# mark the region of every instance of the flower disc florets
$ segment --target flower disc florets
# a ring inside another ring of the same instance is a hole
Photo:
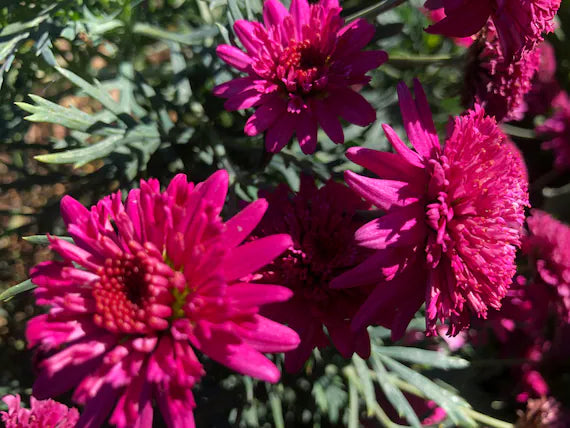
[[[156,180],[142,181],[140,189],[132,190],[123,204],[120,192],[104,199],[89,210],[70,197],[62,199],[62,214],[74,243],[58,238],[50,238],[52,247],[64,260],[40,263],[30,273],[36,286],[37,303],[51,307],[49,313],[35,317],[28,323],[27,336],[30,346],[39,349],[39,375],[34,385],[34,395],[39,398],[55,396],[74,388],[73,400],[86,406],[77,426],[100,426],[114,407],[109,421],[118,426],[152,427],[154,401],[160,408],[164,420],[169,427],[192,427],[194,402],[191,389],[205,372],[193,349],[239,372],[273,382],[279,378],[279,370],[261,353],[291,350],[298,344],[299,338],[292,330],[258,315],[260,305],[288,299],[292,293],[283,287],[243,283],[239,279],[254,273],[290,246],[291,241],[288,235],[274,235],[240,245],[259,222],[268,204],[263,200],[257,200],[224,224],[220,216],[228,185],[226,171],[220,171],[196,186],[183,175],[176,176],[163,193]]]

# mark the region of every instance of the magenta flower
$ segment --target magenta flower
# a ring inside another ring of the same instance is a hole
[[[291,234],[293,242],[289,249],[264,269],[260,281],[286,285],[294,292],[293,298],[286,302],[268,305],[264,313],[270,318],[288,325],[297,331],[301,339],[299,348],[285,353],[285,366],[288,372],[295,372],[301,369],[314,348],[328,346],[329,340],[322,328],[325,327],[333,344],[346,359],[356,352],[363,358],[368,358],[370,353],[370,341],[366,328],[353,333],[350,329],[350,321],[367,296],[367,289],[339,290],[329,289],[331,279],[362,262],[369,251],[356,245],[353,234],[365,222],[357,217],[356,210],[368,210],[368,205],[344,185],[330,181],[318,190],[312,178],[302,175],[300,191],[294,195],[285,184],[266,196],[270,206],[258,229],[258,235],[278,233]]]
[[[266,0],[263,10],[264,24],[240,20],[235,23],[234,30],[247,52],[228,45],[218,45],[217,52],[221,59],[248,76],[235,79],[220,85],[213,90],[215,95],[226,98],[225,109],[232,111],[253,107],[257,109],[245,124],[245,134],[253,136],[266,131],[265,139],[266,149],[270,152],[278,152],[286,145],[295,132],[303,153],[309,154],[315,151],[317,143],[317,132],[319,124],[333,142],[339,144],[345,141],[339,117],[360,126],[367,126],[375,120],[376,112],[357,91],[363,85],[368,83],[370,79],[365,73],[378,67],[388,59],[384,51],[361,51],[374,36],[374,27],[363,19],[356,20],[345,26],[338,0],[322,0],[315,4],[309,4],[307,0],[292,0],[289,11],[277,0]]]
[[[436,23],[440,21],[446,17],[445,12],[443,7],[434,9],[431,10],[422,8],[422,11],[431,21]],[[474,38],[472,35],[467,37],[452,37],[453,41],[459,46],[468,47],[473,43]]]
[[[50,306],[49,314],[34,317],[27,325],[29,347],[38,347],[39,374],[32,389],[37,398],[53,397],[74,388],[73,400],[86,406],[77,426],[99,426],[113,409],[109,422],[120,427],[152,427],[153,403],[157,404],[167,425],[171,427],[194,427],[192,389],[204,373],[194,349],[238,372],[271,382],[279,380],[280,372],[262,353],[287,351],[295,348],[300,340],[295,332],[257,314],[261,305],[286,300],[293,294],[283,287],[239,281],[270,262],[292,244],[288,235],[274,235],[242,244],[264,214],[268,203],[257,200],[224,224],[220,217],[228,186],[228,172],[221,170],[197,185],[188,183],[184,174],[176,176],[165,191],[160,193],[158,180],[141,181],[141,188],[129,192],[126,202],[122,204],[120,192],[105,198],[88,210],[71,197],[64,197],[61,205],[62,215],[74,243],[51,237],[51,246],[64,260],[40,263],[31,272],[38,304]]]
[[[442,149],[422,86],[416,80],[414,101],[404,83],[398,86],[401,111],[406,131],[415,151],[409,149],[388,124],[383,126],[386,136],[398,154],[359,148],[348,149],[347,158],[377,174],[380,178],[369,178],[347,171],[345,178],[350,187],[387,214],[366,224],[356,232],[356,239],[362,245],[377,252],[362,264],[333,281],[333,287],[348,287],[373,283],[376,287],[353,320],[353,328],[358,329],[368,324],[378,323],[391,328],[393,338],[401,338],[410,320],[422,304],[426,303],[427,334],[436,335],[436,320],[449,320],[449,334],[454,335],[469,324],[472,314],[485,318],[489,307],[499,309],[516,269],[514,261],[524,218],[524,207],[528,205],[527,182],[518,154],[514,153],[496,123],[478,106],[453,120],[448,137]]]
[[[554,302],[561,323],[570,323],[570,227],[556,220],[546,213],[539,210],[533,210],[531,215],[527,220],[529,231],[523,241],[523,251],[528,255],[530,264],[537,273],[537,281],[548,285],[554,290],[557,297]]]
[[[536,128],[537,135],[546,140],[541,147],[546,150],[553,150],[555,156],[554,167],[562,171],[570,169],[570,99],[566,93],[562,92],[553,103],[554,111],[551,117],[542,124]]]
[[[79,418],[79,412],[74,408],[69,408],[63,404],[57,402],[50,399],[46,400],[38,400],[33,397],[30,398],[31,405],[31,409],[21,408],[21,400],[19,395],[6,395],[1,399],[8,407],[8,411],[4,412],[0,412],[1,418],[5,428],[74,428]]]
[[[536,49],[525,53],[516,59],[510,60],[505,57],[493,24],[489,22],[469,48],[467,64],[465,70],[465,78],[463,98],[463,104],[469,108],[477,104],[481,105],[489,116],[494,116],[497,121],[522,119],[525,109],[524,96],[532,89],[532,80],[540,65],[540,50]]]
[[[446,17],[430,27],[426,31],[430,33],[441,34],[450,37],[465,37],[473,35],[483,28],[490,18],[497,30],[499,42],[505,56],[509,62],[513,56],[518,56],[525,52],[533,50],[539,42],[543,40],[543,33],[553,32],[554,28],[553,20],[560,6],[560,0],[426,0],[425,7],[429,9],[438,9],[443,7]]]
[[[564,409],[560,403],[555,398],[543,396],[544,397],[533,399],[529,399],[527,403],[527,407],[526,411],[517,411],[518,419],[515,425],[516,428],[533,428],[537,427],[546,428],[565,428],[570,426],[570,414],[567,409]]]

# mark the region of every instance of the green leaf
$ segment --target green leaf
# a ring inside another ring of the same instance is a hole
[[[177,102],[180,105],[187,104],[192,96],[192,91],[190,83],[187,77],[183,75],[186,69],[186,61],[182,52],[179,44],[174,42],[168,42],[171,54],[170,60],[171,62],[172,70],[175,74],[173,83],[176,88]]]
[[[349,380],[349,401],[348,424],[348,428],[359,428],[359,414],[358,410],[359,406],[358,399],[358,393],[357,388],[355,384],[352,380]]]
[[[425,350],[419,348],[396,346],[374,346],[373,348],[375,352],[391,357],[397,360],[425,365],[430,367],[439,368],[444,370],[455,369],[460,369],[468,367],[471,364],[467,360],[457,357],[446,355],[441,352]]]
[[[133,28],[132,32],[156,39],[166,41],[171,41],[187,45],[193,45],[200,44],[204,39],[215,36],[219,30],[214,26],[204,26],[201,28],[190,33],[171,32],[157,27],[142,23],[136,23]]]
[[[244,18],[238,5],[236,0],[228,0],[228,3],[229,11],[234,22],[238,20],[243,20]]]
[[[469,404],[460,397],[450,391],[444,389],[423,375],[396,361],[389,357],[381,354],[376,354],[386,366],[405,381],[414,386],[427,398],[435,402],[444,409],[453,422],[461,426],[473,427],[476,426],[475,422],[463,412],[461,408],[469,408]]]
[[[48,245],[50,242],[47,236],[48,235],[31,235],[33,236],[28,236],[21,238],[28,242],[32,244],[43,245]],[[54,238],[65,240],[69,242],[73,243],[73,239],[71,237],[63,236],[51,236]]]
[[[19,294],[36,288],[36,285],[32,283],[33,282],[29,279],[9,288],[0,294],[0,301],[7,301]]]
[[[376,355],[372,355],[372,364],[376,374],[378,382],[386,397],[390,403],[398,413],[399,417],[405,417],[408,422],[414,427],[419,428],[421,427],[421,422],[410,404],[399,388],[393,384],[384,366],[380,360]]]
[[[377,402],[372,379],[370,375],[369,369],[365,361],[357,355],[355,353],[352,358],[353,363],[360,381],[361,381],[362,392],[366,403],[367,408],[368,416],[371,416],[374,412],[374,408],[377,404]]]

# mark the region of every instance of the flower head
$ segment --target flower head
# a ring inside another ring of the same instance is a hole
[[[488,308],[499,308],[515,272],[515,252],[520,243],[521,228],[524,221],[524,207],[528,205],[527,182],[519,155],[515,153],[493,119],[485,115],[484,110],[478,106],[453,120],[448,138],[441,148],[423,89],[416,81],[414,101],[404,83],[398,86],[400,105],[406,131],[415,151],[408,148],[389,125],[384,125],[384,132],[398,154],[387,153],[361,148],[352,148],[346,153],[350,160],[365,167],[382,178],[369,178],[347,171],[344,178],[354,190],[387,214],[360,227],[355,236],[361,245],[378,251],[358,267],[333,281],[333,287],[343,287],[376,282],[376,287],[353,321],[355,329],[374,322],[391,327],[393,337],[401,337],[408,323],[425,300],[427,330],[429,334],[436,334],[436,320],[449,320],[449,333],[454,335],[469,324],[472,315],[486,317]]]
[[[514,428],[562,428],[567,427],[570,423],[570,415],[567,410],[563,409],[560,403],[552,397],[543,397],[535,399],[529,399],[527,403],[527,408],[525,412],[521,411],[517,412],[519,417]]]
[[[46,400],[38,400],[33,397],[30,398],[31,405],[31,409],[21,408],[21,400],[19,395],[6,395],[1,399],[8,407],[8,411],[0,413],[5,428],[74,428],[79,418],[79,412],[74,408],[69,408],[63,404],[57,402],[50,399]]]
[[[523,251],[529,256],[529,260],[537,274],[536,280],[548,285],[554,289],[558,297],[555,304],[561,322],[570,324],[570,227],[556,220],[546,213],[539,210],[533,210],[531,215],[527,220],[529,231],[523,241]]]
[[[487,114],[495,117],[497,121],[506,120],[521,119],[524,114],[524,95],[531,90],[533,77],[539,67],[540,61],[540,49],[535,49],[525,53],[515,60],[509,60],[504,56],[502,47],[499,42],[498,36],[494,24],[490,23],[482,30],[468,51],[468,59],[465,69],[465,78],[463,100],[464,106],[471,107],[477,103],[484,107]]]
[[[36,398],[52,397],[74,388],[73,400],[86,406],[78,425],[99,426],[113,409],[110,422],[120,427],[132,426],[151,427],[153,417],[153,402],[157,403],[168,427],[194,427],[192,410],[195,405],[191,389],[205,373],[193,349],[239,372],[275,383],[280,371],[261,353],[286,351],[296,347],[300,339],[292,330],[258,315],[260,305],[288,299],[292,292],[280,286],[250,284],[239,280],[267,264],[292,244],[288,235],[274,235],[240,245],[260,221],[267,206],[264,200],[257,200],[224,224],[220,217],[228,185],[228,173],[219,170],[204,182],[194,185],[181,174],[175,177],[165,191],[161,192],[157,180],[141,181],[141,188],[130,191],[126,202],[122,203],[120,192],[105,198],[88,210],[71,197],[64,197],[61,205],[62,215],[74,243],[54,237],[50,238],[51,246],[64,260],[40,263],[31,272],[32,281],[38,286],[35,293],[38,304],[50,306],[49,314],[34,317],[27,325],[27,337],[30,347],[39,347],[39,375],[33,387]]]
[[[303,153],[314,153],[317,143],[317,131],[319,124],[335,144],[343,143],[344,137],[339,117],[357,125],[366,126],[375,121],[375,111],[356,90],[370,80],[364,73],[379,66],[388,59],[384,51],[361,51],[374,35],[374,27],[363,19],[356,20],[345,26],[340,14],[341,10],[337,0],[321,0],[314,5],[305,0],[292,0],[289,11],[277,0],[266,0],[263,10],[264,24],[240,20],[235,23],[234,29],[246,52],[230,45],[220,45],[217,49],[218,55],[231,66],[248,75],[220,85],[214,89],[214,94],[228,99],[225,104],[227,110],[237,110],[255,107],[256,111],[246,123],[245,134],[252,136],[267,131],[265,139],[267,151],[278,152],[288,143],[295,132]]]
[[[484,27],[490,18],[497,30],[499,43],[504,54],[509,62],[512,58],[534,49],[539,42],[543,40],[543,33],[553,32],[554,28],[553,20],[560,6],[560,0],[426,0],[425,7],[429,9],[438,9],[443,7],[446,17],[432,26],[428,27],[427,32],[444,35],[450,37],[466,37],[475,34]]]
[[[557,97],[554,103],[554,111],[551,117],[535,129],[539,136],[547,140],[542,144],[542,148],[546,150],[553,150],[555,157],[554,165],[557,170],[566,170],[570,169],[570,97],[565,92]]]
[[[367,210],[368,205],[344,185],[330,181],[318,190],[313,179],[302,175],[300,191],[294,195],[285,184],[266,196],[270,206],[256,233],[261,236],[276,233],[287,233],[291,235],[293,242],[289,249],[264,269],[258,281],[286,285],[294,292],[293,298],[286,302],[269,305],[264,312],[268,317],[287,324],[298,332],[301,342],[299,348],[285,353],[285,368],[292,373],[301,369],[314,347],[325,347],[330,342],[322,329],[326,327],[332,343],[347,359],[354,351],[366,359],[370,353],[370,340],[365,328],[353,334],[350,330],[351,319],[367,296],[365,289],[340,290],[330,289],[329,284],[332,279],[363,261],[368,251],[357,246],[354,240],[354,232],[365,222],[357,217],[356,210]]]

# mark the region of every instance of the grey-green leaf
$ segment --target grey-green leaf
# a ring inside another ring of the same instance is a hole
[[[393,358],[397,360],[411,363],[415,363],[446,370],[451,369],[459,369],[468,367],[470,363],[467,360],[457,357],[446,355],[441,352],[426,350],[412,347],[394,346],[375,346],[374,351]]]
[[[33,282],[29,279],[9,288],[0,294],[0,301],[7,301],[19,294],[36,288],[36,285],[32,283]]]

